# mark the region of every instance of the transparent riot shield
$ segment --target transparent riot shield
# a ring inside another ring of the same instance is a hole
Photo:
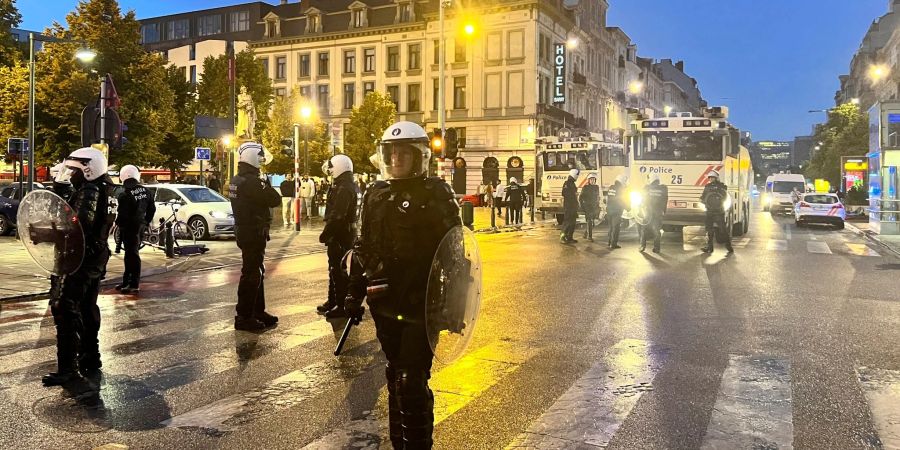
[[[84,234],[75,212],[65,200],[49,190],[36,190],[29,193],[20,203],[17,215],[17,227],[21,241],[29,254],[40,268],[52,275],[63,276],[76,272],[81,266],[85,251]]]
[[[477,244],[474,233],[463,227],[456,227],[447,232],[437,250],[431,266],[427,290],[426,315],[426,327],[430,346],[437,361],[442,364],[451,364],[463,354],[471,340],[477,325],[481,302],[482,268]]]

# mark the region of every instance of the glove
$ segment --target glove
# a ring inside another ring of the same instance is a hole
[[[344,299],[344,309],[348,317],[355,318],[361,318],[365,311],[365,309],[362,304],[363,304],[363,299],[361,298],[357,300],[353,296],[349,295]]]
[[[323,232],[322,232],[319,237],[319,241],[320,243],[327,244],[329,241],[328,236]]]

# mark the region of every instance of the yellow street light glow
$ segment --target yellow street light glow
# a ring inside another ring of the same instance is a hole
[[[673,110],[673,109],[671,106],[667,105],[665,105],[664,108],[664,113],[667,117]]]
[[[852,98],[850,101],[850,103],[856,105],[860,104],[860,99],[858,98]]]
[[[527,128],[527,132],[530,134],[534,132],[534,127],[533,125],[529,125]]]
[[[885,78],[888,74],[890,70],[887,66],[880,64],[875,64],[869,67],[868,76],[873,82],[877,82]]]
[[[75,52],[75,57],[81,61],[88,63],[94,60],[98,53],[88,48],[80,48]]]
[[[473,35],[475,32],[475,27],[472,23],[468,23],[464,25],[464,31],[466,35]]]
[[[223,144],[227,147],[228,146],[231,144],[232,138],[230,135],[228,136],[224,136],[222,139]]]
[[[573,49],[577,47],[579,42],[578,43],[578,39],[573,37],[568,39],[566,44],[568,49]]]
[[[643,88],[644,87],[642,82],[640,81],[636,81],[636,80],[629,83],[628,89],[631,94],[640,94]]]
[[[301,118],[305,121],[312,117],[312,108],[308,106],[302,106],[300,110],[300,114]]]
[[[434,137],[431,142],[431,145],[433,149],[441,149],[443,146],[443,142],[441,137]]]

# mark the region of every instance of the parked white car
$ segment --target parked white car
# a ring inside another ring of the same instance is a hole
[[[165,219],[171,216],[172,212],[171,201],[176,200],[182,204],[176,214],[176,218],[187,223],[197,239],[205,239],[211,236],[234,235],[234,217],[231,205],[229,201],[216,192],[204,186],[179,184],[154,184],[145,186],[153,193],[156,206],[156,213],[154,217],[154,223],[158,223],[161,218]]]
[[[821,223],[833,225],[839,229],[843,229],[846,218],[846,209],[836,194],[826,193],[807,193],[802,195],[800,200],[794,207],[795,223],[798,227],[813,223]]]

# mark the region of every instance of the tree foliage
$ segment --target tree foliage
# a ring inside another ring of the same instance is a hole
[[[167,168],[173,171],[178,170],[193,160],[196,141],[194,137],[194,118],[196,114],[197,104],[196,90],[194,85],[185,79],[185,75],[181,68],[171,66],[166,69],[166,82],[169,88],[173,93],[174,104],[176,105],[173,127],[167,132],[163,140],[160,153],[161,159],[156,164],[160,166]]]
[[[354,163],[354,167],[357,172],[371,173],[378,172],[368,159],[376,150],[376,143],[386,129],[395,122],[396,112],[396,107],[388,94],[377,92],[372,92],[366,95],[362,104],[351,111],[350,121],[347,125],[346,140],[344,144],[344,153],[348,155]]]
[[[271,80],[265,72],[261,63],[256,60],[252,50],[247,49],[235,54],[237,80],[235,90],[235,95],[239,94],[241,86],[246,86],[255,106],[258,120],[254,129],[255,136],[262,136],[268,124],[268,112],[273,104],[273,90]],[[198,85],[197,90],[199,98],[198,109],[198,114],[220,117],[228,117],[232,99],[231,88],[228,81],[228,55],[221,55],[216,57],[210,56],[203,61],[203,75]]]
[[[861,111],[857,105],[847,103],[830,110],[827,122],[818,127],[814,136],[815,142],[821,142],[820,149],[816,150],[805,173],[808,178],[815,179],[826,179],[834,186],[841,186],[841,157],[865,155],[868,151],[868,114]]]
[[[11,137],[27,137],[28,103],[28,68],[20,62],[9,66],[0,66],[0,139],[4,140]]]
[[[17,0],[0,0],[0,66],[9,66],[22,59],[22,47],[12,36],[11,29],[19,26],[22,18],[15,4]]]
[[[129,128],[125,134],[129,142],[124,148],[110,153],[110,164],[152,164],[167,159],[161,145],[167,133],[175,125],[174,96],[166,81],[165,61],[158,55],[148,53],[140,45],[140,26],[133,11],[123,14],[116,0],[86,0],[80,2],[74,11],[67,15],[68,30],[56,23],[47,33],[56,37],[86,42],[98,55],[91,65],[97,74],[111,74],[123,105],[118,108],[119,115]],[[49,164],[81,145],[80,132],[80,114],[85,105],[97,103],[100,83],[97,76],[89,74],[73,57],[77,45],[69,43],[48,43],[39,55],[36,94],[36,156],[39,163]]]
[[[273,161],[266,166],[266,171],[270,173],[284,174],[293,173],[294,162],[292,156],[282,154],[282,146],[281,141],[293,137],[293,124],[297,123],[296,112],[299,107],[300,96],[295,88],[290,98],[275,98],[269,124],[262,136],[262,143],[274,156]],[[331,148],[327,124],[318,120],[316,122],[301,129],[300,138],[298,145],[299,155],[300,173],[305,173],[305,163],[307,159],[305,155],[305,139],[308,135],[309,155],[309,175],[322,176],[321,166],[324,161],[331,157]]]

